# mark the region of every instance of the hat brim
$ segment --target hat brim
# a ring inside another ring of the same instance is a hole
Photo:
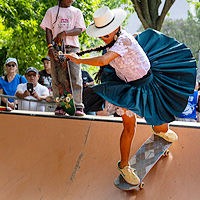
[[[38,71],[30,70],[28,71],[24,74],[28,74],[30,72],[36,72],[34,73],[38,74],[40,73]]]
[[[8,58],[6,61],[5,65],[6,63],[6,65],[12,62],[16,64],[18,66],[17,60],[14,58]]]
[[[46,58],[42,58],[41,60],[43,63],[45,59],[46,60],[50,61],[50,59],[49,59],[45,57]]]
[[[108,25],[102,28],[97,28],[94,23],[91,24],[87,27],[86,32],[88,36],[93,37],[101,37],[106,35],[109,34],[115,30],[122,24],[125,19],[127,15],[126,11],[122,9],[113,9],[112,11],[115,17],[113,21]]]

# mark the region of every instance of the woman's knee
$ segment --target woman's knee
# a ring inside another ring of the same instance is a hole
[[[136,119],[136,115],[135,115],[131,117],[125,116],[123,115],[122,117],[123,121],[124,129],[127,133],[131,134],[131,135],[135,133],[136,128],[137,124]]]

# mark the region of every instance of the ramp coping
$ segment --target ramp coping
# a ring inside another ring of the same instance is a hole
[[[48,117],[55,118],[70,119],[83,120],[98,121],[102,121],[118,123],[122,123],[122,119],[121,117],[103,116],[89,115],[81,116],[71,116],[67,115],[61,116],[55,115],[54,112],[48,112],[30,111],[18,110],[14,110],[10,112],[6,111],[0,111],[0,114],[4,114],[21,115],[33,116],[42,117]],[[174,121],[170,123],[170,126],[195,128],[200,129],[200,123],[179,121]],[[144,124],[148,125],[144,119],[137,118],[137,123],[140,124]]]

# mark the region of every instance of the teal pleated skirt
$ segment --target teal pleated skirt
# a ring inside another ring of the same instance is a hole
[[[188,48],[182,43],[180,43],[173,38],[168,37],[160,32],[151,29],[147,29],[136,37],[136,39],[143,49],[148,57],[151,64],[151,74],[145,78],[140,79],[135,81],[126,83],[117,77],[114,69],[107,67],[104,70],[106,74],[103,79],[102,83],[93,87],[94,92],[99,95],[107,101],[113,104],[130,110],[142,117],[144,117],[147,123],[151,125],[160,125],[164,123],[168,123],[174,120],[174,116],[180,116],[180,115],[186,106],[189,95],[193,93],[196,82],[196,73],[197,69],[196,62],[189,48]]]

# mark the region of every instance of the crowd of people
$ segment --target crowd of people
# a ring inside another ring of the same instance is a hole
[[[20,75],[18,69],[18,63],[16,58],[10,58],[10,57],[6,60],[4,68],[5,68],[5,75],[0,78],[0,94],[11,96],[15,96],[21,99],[35,100],[40,101],[45,100],[49,102],[54,102],[53,95],[52,85],[51,70],[51,66],[50,57],[46,56],[41,60],[43,63],[44,69],[40,71],[34,67],[28,67],[25,72],[25,76]],[[0,106],[7,106],[11,109],[27,110],[34,111],[45,111],[45,105],[42,103],[19,100],[18,101],[11,98],[5,99],[7,98],[2,97]],[[94,80],[87,71],[81,70],[82,78],[82,84],[84,89],[94,85]],[[28,89],[33,90],[32,92]],[[96,113],[91,113],[94,114]]]

